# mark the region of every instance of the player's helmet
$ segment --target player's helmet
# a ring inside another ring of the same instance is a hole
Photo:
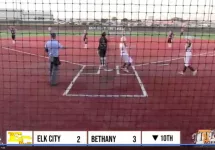
[[[48,31],[51,31],[53,29],[50,27],[48,27]]]
[[[126,37],[124,36],[122,36],[120,40],[122,42],[126,42]]]
[[[102,36],[106,36],[106,32],[104,32],[103,31]]]
[[[191,39],[188,38],[187,41],[187,43],[191,43]]]
[[[56,33],[51,33],[51,38],[56,38]]]

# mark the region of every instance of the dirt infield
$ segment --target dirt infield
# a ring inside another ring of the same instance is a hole
[[[215,90],[215,80],[214,45],[213,41],[205,41],[197,39],[193,41],[193,66],[199,70],[198,75],[194,78],[189,72],[184,76],[177,75],[177,72],[182,70],[183,66],[184,44],[184,39],[175,39],[172,48],[167,48],[166,39],[162,38],[136,37],[128,38],[129,53],[135,62],[130,70],[130,74],[126,74],[119,69],[122,62],[119,54],[118,43],[119,39],[112,36],[109,45],[107,60],[108,66],[112,71],[104,71],[99,69],[99,60],[97,55],[98,37],[89,37],[89,49],[83,49],[83,44],[80,36],[60,36],[59,41],[70,49],[60,51],[60,57],[62,61],[60,68],[60,84],[55,87],[50,87],[48,83],[48,63],[46,54],[43,47],[47,37],[37,37],[19,38],[16,45],[12,45],[10,40],[6,39],[2,39],[0,53],[0,132],[5,134],[7,130],[94,130],[144,130],[148,131],[177,130],[181,131],[182,143],[192,143],[192,134],[199,129],[213,128],[215,123],[213,119],[215,116],[214,106]]]

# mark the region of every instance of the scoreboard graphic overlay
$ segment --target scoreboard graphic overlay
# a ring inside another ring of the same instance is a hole
[[[21,146],[25,145],[30,146],[142,146],[146,145],[150,146],[157,145],[166,145],[170,144],[175,145],[181,145],[180,131],[161,131],[163,132],[155,131],[7,131],[7,141],[6,146]]]

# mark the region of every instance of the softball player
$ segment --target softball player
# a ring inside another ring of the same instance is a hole
[[[98,53],[100,58],[100,63],[102,67],[105,67],[106,65],[106,57],[107,45],[108,41],[106,37],[106,32],[103,32],[99,41]]]
[[[128,70],[131,65],[131,64],[133,61],[131,57],[129,55],[127,51],[126,42],[126,37],[124,36],[122,36],[120,40],[119,49],[120,47],[120,54],[122,59],[124,63],[122,67],[120,68],[122,69],[126,72],[129,73],[129,70]]]
[[[192,56],[192,44],[190,39],[188,39],[186,44],[185,45],[185,49],[186,51],[184,59],[184,67],[183,71],[179,72],[179,74],[184,75],[184,73],[185,73],[187,68],[189,68],[192,72],[194,77],[197,73],[197,70],[194,70],[192,66],[190,65]]]
[[[84,32],[83,38],[84,44],[84,48],[87,48],[88,46],[88,34],[86,30]]]
[[[183,36],[184,32],[184,28],[181,28],[180,36]]]
[[[10,26],[9,29],[9,30],[11,33],[12,43],[15,44],[16,38],[16,30],[18,30],[14,27]]]
[[[173,37],[174,39],[174,34],[172,30],[169,32],[168,39],[168,47],[171,48],[172,47]]]

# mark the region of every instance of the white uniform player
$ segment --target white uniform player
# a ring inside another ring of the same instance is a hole
[[[129,71],[128,70],[131,65],[131,64],[133,61],[131,57],[129,55],[127,51],[126,42],[126,37],[124,36],[122,36],[120,41],[121,41],[119,45],[120,50],[120,54],[122,59],[124,63],[122,67],[120,68],[122,69],[126,72],[128,73]]]
[[[197,74],[197,70],[194,70],[192,66],[191,65],[192,51],[192,45],[191,40],[188,39],[186,44],[185,45],[185,51],[186,49],[184,60],[184,67],[183,71],[179,72],[179,74],[184,75],[184,73],[185,73],[187,68],[188,68],[193,72],[193,76],[195,76]]]

